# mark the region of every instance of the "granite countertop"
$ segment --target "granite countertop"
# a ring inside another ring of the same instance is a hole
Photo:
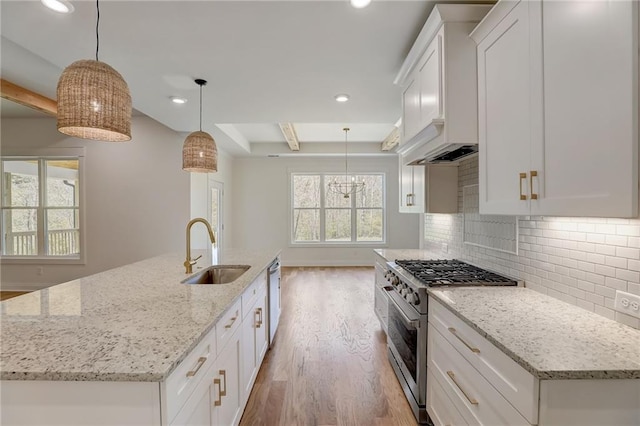
[[[393,261],[397,259],[429,260],[430,259],[450,259],[452,257],[437,251],[424,249],[374,249],[374,252],[386,259],[388,261]]]
[[[544,380],[563,379],[640,379],[640,331],[556,299],[526,288],[467,287],[452,289],[435,289],[428,292],[452,312],[477,331],[537,378]]]
[[[197,266],[204,267],[214,264],[236,264],[251,265],[250,269],[232,283],[221,285],[191,285],[179,283],[186,278],[183,264],[185,254],[171,254],[160,256],[20,296],[1,302],[0,380],[114,381],[163,381],[211,329],[229,306],[240,297],[245,288],[279,255],[280,250],[253,250],[231,249],[220,252],[218,262],[200,259]]]

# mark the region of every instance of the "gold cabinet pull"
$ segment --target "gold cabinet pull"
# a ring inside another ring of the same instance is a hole
[[[520,173],[519,176],[519,182],[520,196],[520,200],[527,200],[527,195],[523,194],[523,187],[522,182],[524,178],[525,180],[527,176],[526,173]]]
[[[477,405],[479,404],[477,400],[469,396],[467,393],[460,385],[456,380],[453,371],[447,371],[448,376],[449,376],[454,383],[467,399],[472,405]]]
[[[262,308],[257,308],[255,312],[256,315],[258,315],[258,320],[256,323],[256,328],[260,328],[261,327],[263,323]]]
[[[224,370],[219,370],[219,374],[222,376],[223,382],[223,386],[220,390],[220,396],[226,396],[226,371]]]
[[[198,372],[202,366],[203,366],[207,359],[207,357],[199,357],[197,363],[197,365],[195,369],[187,372],[185,376],[189,378],[195,376]]]
[[[222,400],[222,394],[220,384],[220,379],[217,379],[217,378],[213,380],[214,386],[217,385],[218,387],[218,400],[217,398],[214,402],[214,406],[221,406]]]
[[[414,206],[414,194],[412,193],[408,193],[406,196],[406,206],[409,207]]]
[[[530,171],[530,187],[531,199],[533,200],[537,200],[538,198],[538,194],[533,192],[533,178],[538,176],[538,172],[534,170],[535,171]]]
[[[459,340],[470,350],[475,353],[480,353],[480,350],[477,348],[472,346],[459,336],[456,329],[452,327],[449,327],[448,330]]]
[[[235,321],[236,321],[238,317],[238,313],[236,310],[235,316],[230,319],[230,323],[226,325],[225,324],[225,328],[231,328]]]

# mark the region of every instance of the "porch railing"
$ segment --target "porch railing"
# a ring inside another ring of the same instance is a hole
[[[79,229],[64,229],[62,230],[56,230],[48,231],[47,236],[48,251],[46,255],[59,256],[79,254]],[[5,255],[27,256],[38,254],[38,244],[36,231],[26,231],[22,232],[10,232],[5,235]]]

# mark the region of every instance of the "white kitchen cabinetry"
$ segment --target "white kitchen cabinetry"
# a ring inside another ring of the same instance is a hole
[[[486,214],[626,217],[637,217],[638,211],[638,9],[637,1],[500,1],[470,36],[477,42],[480,160],[480,212]]]
[[[388,301],[389,297],[384,289],[385,286],[389,285],[385,277],[387,270],[386,259],[377,253],[375,253],[375,262],[374,291],[374,311],[380,322],[381,327],[387,334],[388,306]]]
[[[577,425],[634,425],[640,422],[638,399],[640,395],[640,381],[631,379],[576,380],[539,380],[437,301],[430,296],[429,306],[427,410],[436,425],[542,425],[572,426]]]
[[[403,88],[402,95],[403,114],[402,119],[402,137],[397,152],[406,157],[409,162],[425,157],[427,154],[440,151],[446,146],[452,144],[478,144],[477,121],[476,49],[473,41],[467,36],[490,9],[489,5],[462,5],[440,4],[435,6],[404,62],[394,82]]]
[[[404,158],[399,155],[399,166],[400,206],[399,211],[403,213],[458,213],[458,167],[450,164],[429,164],[425,166],[404,165]]]
[[[242,336],[243,342],[241,383],[243,390],[242,396],[244,401],[248,400],[252,388],[265,355],[268,348],[268,325],[266,320],[268,312],[267,309],[268,304],[266,279],[258,278],[243,295],[243,307],[247,298],[247,309],[243,311]]]

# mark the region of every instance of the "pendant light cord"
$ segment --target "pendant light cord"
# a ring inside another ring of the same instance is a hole
[[[345,183],[348,179],[347,180],[348,175],[348,159],[347,140],[347,136],[349,129],[350,128],[345,128],[343,129],[345,132]]]
[[[202,85],[200,85],[200,131],[202,131]]]
[[[96,0],[97,19],[96,22],[96,61],[98,61],[99,43],[99,25],[100,17],[99,0]]]

